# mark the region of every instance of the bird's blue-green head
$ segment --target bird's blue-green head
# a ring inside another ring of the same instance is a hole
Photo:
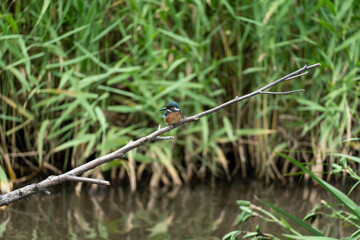
[[[161,117],[166,117],[166,115],[170,112],[177,112],[181,111],[181,110],[178,105],[178,103],[174,101],[169,101],[171,102],[167,103],[165,107],[160,109],[160,111],[164,111],[165,109],[165,114]]]

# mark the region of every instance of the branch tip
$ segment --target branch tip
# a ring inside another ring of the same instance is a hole
[[[174,139],[174,136],[168,136],[164,137],[158,136],[154,139],[157,140],[167,140]]]
[[[46,195],[50,195],[51,193],[49,190],[45,189],[43,191]]]
[[[76,182],[81,182],[94,184],[103,185],[110,185],[110,182],[105,180],[96,179],[84,177],[82,177],[71,175],[67,175],[66,178],[66,180]]]
[[[311,65],[306,68],[306,69],[310,69],[315,68],[319,66],[321,66],[321,64],[320,63],[316,63],[316,64]]]

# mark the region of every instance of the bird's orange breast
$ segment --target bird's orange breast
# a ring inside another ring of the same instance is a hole
[[[165,122],[170,125],[176,124],[181,118],[181,111],[177,112],[168,112],[165,118]]]

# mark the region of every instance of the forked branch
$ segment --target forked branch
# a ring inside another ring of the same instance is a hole
[[[108,181],[101,180],[82,177],[78,177],[85,172],[112,160],[119,158],[124,158],[126,153],[133,149],[138,147],[150,141],[171,139],[174,137],[161,137],[161,135],[184,124],[199,120],[201,118],[217,111],[232,104],[242,101],[259,94],[266,94],[281,95],[294,93],[304,91],[303,89],[295,90],[284,92],[271,92],[265,91],[284,81],[296,78],[307,74],[306,70],[320,66],[320,64],[318,63],[310,66],[305,66],[296,71],[285,76],[255,91],[241,97],[237,97],[216,107],[189,117],[180,120],[176,125],[172,125],[161,128],[160,125],[157,130],[150,134],[135,141],[130,142],[121,148],[113,152],[95,159],[72,170],[57,176],[51,176],[40,182],[23,187],[6,194],[0,195],[0,206],[7,205],[13,202],[24,198],[28,198],[30,195],[41,192],[48,194],[50,194],[48,188],[62,183],[66,181],[79,182],[83,182],[106,185],[111,185]]]

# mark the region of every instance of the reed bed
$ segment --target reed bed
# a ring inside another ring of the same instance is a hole
[[[285,184],[289,179],[284,176],[295,172],[296,168],[275,153],[283,152],[295,159],[302,159],[320,176],[332,169],[326,166],[336,160],[330,153],[339,152],[350,155],[359,153],[359,144],[347,140],[359,135],[359,108],[360,4],[356,1],[244,1],[169,1],[125,1],[25,0],[25,1],[1,1],[0,36],[0,159],[1,163],[0,176],[3,183],[16,183],[31,179],[41,173],[49,174],[62,172],[113,150],[156,129],[163,121],[158,110],[171,100],[177,101],[185,114],[192,115],[235,97],[248,93],[306,64],[322,63],[322,67],[307,77],[278,86],[273,90],[306,89],[305,93],[283,96],[259,96],[231,107],[196,123],[176,129],[171,134],[177,137],[175,141],[154,142],[132,152],[124,159],[115,160],[89,174],[114,179],[128,179],[134,190],[138,181],[148,179],[151,186],[181,184],[195,178],[210,179],[214,184],[218,177],[232,177],[239,174],[245,178],[254,177],[268,181],[280,180]]]

